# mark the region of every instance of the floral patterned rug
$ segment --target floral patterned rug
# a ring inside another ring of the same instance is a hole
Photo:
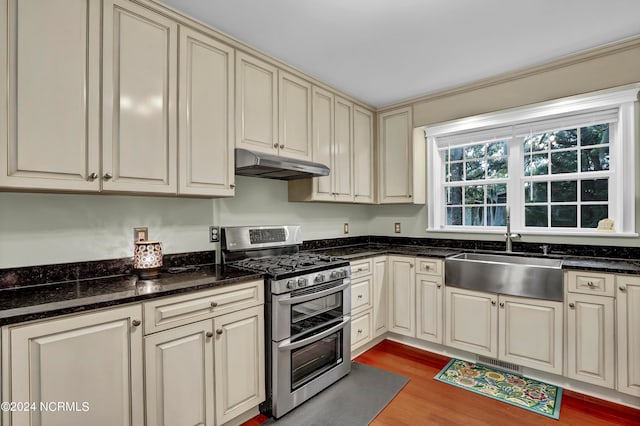
[[[456,359],[452,359],[435,377],[436,380],[446,383],[514,405],[551,418],[558,419],[561,405],[562,388],[515,374],[493,369],[488,367]]]

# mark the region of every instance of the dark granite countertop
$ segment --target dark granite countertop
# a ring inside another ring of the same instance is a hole
[[[199,266],[197,270],[192,270],[174,274],[163,272],[157,279],[143,280],[134,275],[124,275],[46,284],[0,290],[0,325],[21,322],[122,304],[146,300],[148,299],[248,281],[254,279],[263,279],[263,275],[231,267],[224,267],[220,265],[210,264]]]
[[[473,250],[451,249],[439,247],[374,244],[362,244],[356,245],[313,250],[315,252],[347,259],[353,261],[383,255],[402,255],[422,257],[445,258],[463,252],[477,252],[499,254],[504,256],[505,252],[501,252],[482,250]],[[631,274],[640,274],[640,260],[632,260],[610,259],[555,255],[551,255],[547,257],[563,259],[563,268],[599,271],[608,273]],[[512,253],[512,255],[542,257],[538,254],[525,253]]]

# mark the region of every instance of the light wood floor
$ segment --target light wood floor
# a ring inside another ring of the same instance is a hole
[[[433,425],[485,425],[489,426],[508,425],[570,425],[579,426],[624,425],[640,425],[640,411],[565,390],[563,394],[560,416],[558,421],[432,379],[448,362],[449,358],[423,351],[401,344],[385,340],[354,360],[408,377],[410,381],[383,411],[372,421],[372,426]],[[248,426],[257,426],[267,419],[263,416],[259,416],[244,424]]]

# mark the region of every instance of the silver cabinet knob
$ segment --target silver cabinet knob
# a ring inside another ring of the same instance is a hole
[[[87,178],[88,181],[93,181],[98,178],[98,174],[94,172],[90,174],[89,174]]]
[[[216,332],[217,335],[222,335],[224,331],[223,329],[217,329]]]
[[[363,295],[361,294],[357,295],[358,300],[359,299],[362,299]]]
[[[210,332],[206,332],[206,334],[205,334],[207,338],[212,338],[214,334],[212,333],[214,332],[208,331]]]
[[[425,270],[429,270],[430,268],[430,266],[428,265],[423,265],[423,269]]]
[[[619,286],[619,291],[621,292],[625,292],[626,290],[627,289],[623,286]]]
[[[496,305],[496,301],[492,300],[491,303],[492,306],[495,306]]]
[[[113,175],[110,173],[105,173],[103,177],[104,180],[109,180],[113,178]]]
[[[569,308],[573,309],[575,308],[575,304],[573,303],[569,303]]]
[[[141,321],[137,319],[133,319],[135,320],[132,320],[132,325],[136,327],[140,326],[141,325]]]
[[[278,148],[278,143],[274,143],[273,147],[276,148]]]
[[[218,303],[214,301],[213,300],[210,304],[210,307],[213,308],[217,307],[218,305]]]
[[[594,283],[590,281],[587,283],[587,286],[591,288],[592,287],[594,287]]]
[[[359,334],[360,334],[364,331],[362,329],[358,329],[357,332]]]
[[[437,286],[438,290],[439,289],[443,286],[439,284]]]
[[[504,302],[502,302],[498,305],[502,308],[504,308],[505,305]]]
[[[280,144],[279,147],[280,149],[284,149],[285,145],[284,144]]]
[[[235,188],[236,185],[235,184],[231,184],[228,186],[232,189]]]

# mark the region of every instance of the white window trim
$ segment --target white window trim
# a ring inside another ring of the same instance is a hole
[[[626,86],[495,112],[428,126],[424,127],[427,144],[428,158],[427,162],[428,196],[427,214],[428,232],[477,233],[504,233],[504,227],[445,227],[446,217],[445,213],[442,168],[438,151],[438,138],[471,132],[497,130],[508,126],[514,128],[520,124],[586,113],[614,107],[618,108],[618,120],[616,126],[620,143],[610,144],[610,152],[617,162],[617,167],[622,167],[622,173],[618,170],[611,170],[611,178],[609,204],[618,207],[613,215],[615,223],[615,232],[598,232],[594,230],[567,228],[538,229],[524,228],[523,214],[514,215],[516,219],[511,231],[532,235],[562,235],[598,237],[638,237],[635,227],[635,178],[636,112],[639,96],[640,83]],[[514,208],[524,208],[521,191],[511,191],[510,205]],[[517,170],[517,164],[512,164],[512,159],[517,162],[517,157],[510,152],[509,170]]]

